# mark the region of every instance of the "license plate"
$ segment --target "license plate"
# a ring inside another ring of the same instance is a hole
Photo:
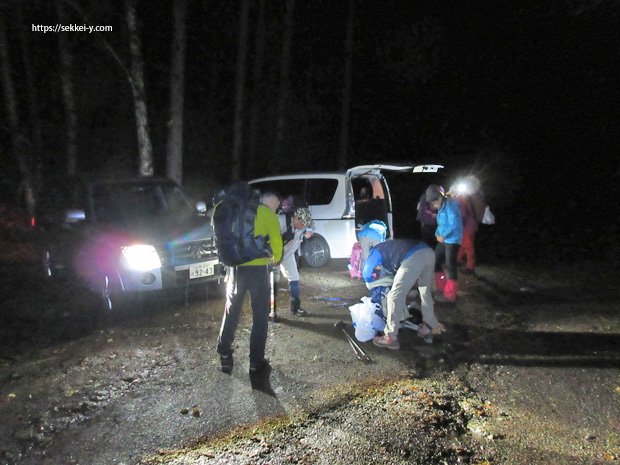
[[[216,262],[201,262],[203,263],[198,263],[190,265],[189,270],[189,279],[195,279],[210,276],[214,274],[214,266]]]

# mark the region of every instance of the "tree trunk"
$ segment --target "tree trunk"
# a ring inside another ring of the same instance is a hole
[[[346,169],[348,161],[349,141],[350,107],[351,98],[352,76],[353,29],[354,15],[354,0],[349,0],[349,13],[345,43],[345,73],[342,96],[341,119],[340,135],[339,142],[338,169]]]
[[[71,176],[75,175],[77,170],[77,142],[78,124],[72,76],[72,71],[73,57],[70,47],[69,41],[66,33],[61,32],[57,34],[60,59],[60,74],[65,112],[66,138],[67,174]],[[61,1],[57,0],[56,3],[57,16],[60,24],[68,24],[69,21]]]
[[[186,24],[185,20],[187,7],[186,0],[178,0],[173,3],[174,27],[174,33],[172,45],[171,62],[170,99],[168,129],[167,154],[167,176],[180,184],[182,183],[183,171],[183,127],[184,105],[184,73],[186,42]]]
[[[260,114],[260,110],[263,103],[264,93],[264,86],[262,81],[264,56],[266,39],[265,38],[265,0],[259,0],[258,5],[259,10],[258,14],[256,38],[256,52],[253,70],[253,75],[254,87],[250,125],[248,147],[248,157],[246,165],[246,174],[251,175],[254,171],[256,159],[258,140],[258,125]]]
[[[34,75],[31,58],[30,36],[24,33],[24,28],[18,27],[21,46],[24,74],[28,95],[28,108],[29,108],[32,143],[34,155],[34,166],[33,181],[37,187],[35,190],[38,191],[40,187],[42,172],[41,166],[43,145],[42,138],[42,130],[41,121],[38,109],[38,97],[34,80]],[[22,3],[16,2],[16,11],[18,24],[23,24]]]
[[[293,29],[293,16],[295,5],[295,0],[286,0],[285,28],[283,38],[283,44],[280,71],[280,84],[277,113],[276,136],[273,161],[277,164],[276,170],[278,169],[282,155],[282,147],[286,122],[286,106],[288,101],[289,85],[290,58]]]
[[[148,118],[145,94],[143,63],[141,44],[137,29],[136,14],[136,0],[125,0],[126,16],[129,34],[129,40],[131,59],[131,80],[136,120],[139,157],[138,174],[141,176],[153,176],[154,172],[152,147],[148,125]]]
[[[12,143],[12,151],[20,174],[27,214],[32,222],[36,215],[36,202],[33,187],[31,173],[25,158],[25,141],[20,131],[20,128],[17,103],[13,81],[11,75],[11,64],[8,44],[3,14],[0,18],[0,76],[5,102],[6,111]],[[10,175],[10,173],[5,173],[5,175]]]
[[[241,0],[241,8],[239,28],[239,37],[236,70],[235,109],[234,134],[232,158],[232,167],[231,176],[232,180],[236,180],[240,178],[241,170],[241,153],[243,145],[243,115],[244,93],[246,70],[247,66],[246,62],[247,52],[248,25],[249,13],[249,0]]]

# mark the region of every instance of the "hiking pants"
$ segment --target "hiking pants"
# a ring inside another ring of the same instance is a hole
[[[434,312],[434,306],[432,297],[435,263],[435,252],[429,248],[423,248],[415,252],[409,257],[403,260],[394,277],[393,285],[387,295],[387,318],[384,334],[397,336],[400,322],[409,317],[406,304],[407,295],[417,281],[421,300],[421,309],[423,321],[433,328],[439,324]]]
[[[265,349],[268,327],[270,296],[270,286],[268,265],[258,266],[240,266],[235,268],[233,278],[228,281],[227,286],[226,304],[218,339],[217,350],[219,354],[228,355],[233,353],[232,345],[242,309],[246,292],[249,291],[253,318],[250,340],[250,364],[255,366],[261,364],[265,357]]]
[[[469,270],[474,270],[476,265],[475,246],[475,232],[471,232],[463,231],[462,243],[457,256],[457,262],[462,262],[466,257],[466,268]]]
[[[436,266],[440,272],[443,266],[445,268],[447,280],[457,280],[457,257],[460,245],[461,244],[454,244],[438,243],[435,249],[436,261]]]

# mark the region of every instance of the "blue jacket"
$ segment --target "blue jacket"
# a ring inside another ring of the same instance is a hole
[[[461,212],[461,208],[459,202],[454,199],[446,198],[444,201],[437,214],[437,227],[435,235],[438,236],[442,236],[445,244],[460,244],[462,240],[463,228]]]
[[[362,277],[365,282],[371,282],[374,269],[378,266],[382,268],[382,277],[385,273],[390,274],[395,274],[401,265],[402,261],[409,257],[417,251],[426,248],[430,248],[427,244],[421,241],[410,239],[392,239],[381,243],[373,247],[366,262],[362,273]]]
[[[378,220],[374,220],[365,224],[362,228],[357,234],[358,238],[365,237],[372,239],[378,240],[382,242],[386,240],[387,227],[382,221]]]

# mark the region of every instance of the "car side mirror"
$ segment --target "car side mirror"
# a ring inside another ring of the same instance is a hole
[[[207,207],[205,202],[203,201],[198,201],[196,204],[196,209],[200,215],[205,215],[207,211]]]

